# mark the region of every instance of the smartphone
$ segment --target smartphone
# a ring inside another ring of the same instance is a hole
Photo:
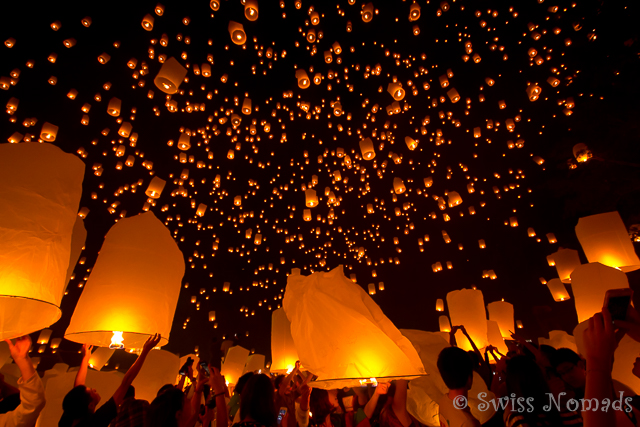
[[[181,368],[179,371],[179,374],[185,376],[183,375],[187,375],[189,368],[193,364],[194,360],[190,357],[189,356],[187,360],[185,363]]]
[[[283,418],[286,416],[287,412],[287,407],[281,407],[278,414],[277,419],[277,424],[280,425],[281,425]]]
[[[606,291],[604,306],[607,307],[611,315],[612,320],[625,320],[628,308],[631,303],[633,292],[632,288],[624,288],[620,289],[614,289]]]
[[[200,365],[205,372],[210,376],[211,375],[210,370],[206,361],[202,361],[201,359],[200,364]]]

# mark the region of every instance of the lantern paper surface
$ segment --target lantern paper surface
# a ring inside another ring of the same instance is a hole
[[[65,153],[54,145],[33,142],[17,144],[0,144],[0,248],[0,339],[15,338],[48,327],[60,318],[61,312],[59,308],[66,284],[65,279],[69,263],[72,232],[77,215],[81,195],[84,172],[84,164],[77,156]]]
[[[483,348],[488,344],[486,315],[484,301],[482,292],[478,290],[465,289],[449,292],[447,295],[447,305],[452,326],[464,326],[471,338],[479,349]],[[459,347],[467,351],[472,349],[471,345],[460,330],[456,335],[456,341]]]
[[[618,212],[614,211],[606,213],[580,218],[575,229],[578,239],[590,263],[598,262],[607,266],[620,268],[624,273],[640,269],[640,260],[635,252],[634,248],[626,228]]]
[[[317,272],[309,276],[302,276],[296,268],[288,278],[283,304],[287,316],[291,322],[291,333],[303,366],[319,378],[313,387],[336,388],[329,383],[339,382],[341,386],[359,385],[359,379],[379,378],[383,377],[412,378],[426,373],[417,353],[411,344],[399,331],[364,290],[343,275],[342,265],[328,272]]]
[[[571,283],[571,279],[570,276],[574,269],[580,266],[581,264],[579,257],[578,251],[570,249],[560,249],[555,253],[550,255],[554,262],[560,280],[564,283]]]
[[[569,294],[563,282],[559,279],[551,279],[547,284],[548,288],[552,295],[552,296],[556,302],[560,301],[564,301],[570,299]]]
[[[558,330],[554,330],[549,332],[549,339],[541,337],[537,339],[540,345],[548,345],[556,349],[563,348],[569,348],[577,353],[578,351],[576,344],[576,339],[564,331]]]
[[[109,346],[114,331],[123,331],[124,345],[128,348],[141,348],[148,337],[156,332],[162,335],[161,345],[165,345],[168,341],[185,267],[183,257],[169,231],[151,211],[137,216],[123,219],[110,228],[89,279],[73,313],[65,338],[78,342],[101,346]]]
[[[229,349],[227,353],[223,364],[221,368],[221,373],[229,384],[237,384],[238,380],[243,373],[246,362],[250,351],[240,346],[234,346]]]
[[[640,343],[625,335],[621,340],[615,351],[614,358],[614,363],[612,373],[612,378],[624,384],[632,389],[636,394],[640,394],[640,379],[631,373],[634,363],[640,352]]]
[[[291,326],[283,307],[274,311],[272,315],[271,342],[272,361],[270,371],[276,373],[284,373],[294,368],[296,362],[299,358],[291,333]]]
[[[69,262],[65,282],[65,291],[67,286],[82,252],[86,240],[87,234],[86,228],[84,226],[84,222],[82,218],[78,216],[76,219],[73,229],[71,241],[71,248]]]
[[[0,368],[2,368],[7,362],[11,360],[11,358],[9,348],[6,342],[2,341],[1,343],[0,341]]]
[[[578,319],[578,322],[583,322],[602,310],[606,291],[610,289],[628,288],[629,286],[626,274],[619,270],[604,265],[599,263],[589,263],[581,266],[574,270],[571,276],[572,280],[572,287]]]
[[[438,402],[448,391],[437,368],[437,358],[443,349],[449,347],[449,343],[437,333],[414,330],[403,330],[402,334],[412,343],[429,375],[419,377],[410,381],[407,396],[407,411],[424,425],[439,427],[439,407]],[[495,396],[488,390],[480,375],[474,372],[472,387],[468,394],[468,402],[472,415],[482,423],[488,421],[495,413],[495,409],[490,404],[488,409],[484,411],[478,410],[478,404],[483,402],[476,397],[481,393],[488,393],[483,399],[489,401]]]
[[[264,372],[265,368],[265,356],[260,354],[251,354],[247,359],[245,367],[242,374],[249,372]]]
[[[93,352],[90,357],[89,362],[89,366],[95,370],[100,371],[106,364],[115,351],[114,349],[105,348],[101,347],[97,347]]]
[[[497,321],[491,320],[487,320],[487,335],[489,344],[497,348],[498,351],[504,355],[507,355],[508,349],[504,341],[504,337]],[[490,363],[495,363],[495,359],[491,357],[489,359]]]
[[[149,353],[138,375],[132,384],[136,390],[136,398],[146,400],[150,403],[155,398],[159,389],[164,385],[169,383],[174,384],[178,375],[178,372],[181,367],[178,356],[170,352],[163,350],[152,350]]]
[[[496,321],[499,327],[502,337],[507,339],[511,339],[511,331],[515,331],[514,322],[514,309],[512,304],[504,301],[495,301],[487,305],[490,320]]]

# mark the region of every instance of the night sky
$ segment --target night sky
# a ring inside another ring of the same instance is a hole
[[[17,97],[19,104],[15,114],[5,114],[0,128],[3,144],[18,131],[23,139],[37,140],[45,121],[60,127],[54,143],[66,152],[79,154],[86,165],[81,207],[88,207],[85,263],[77,266],[52,337],[62,337],[107,231],[118,219],[139,214],[145,209],[145,191],[153,175],[168,181],[162,194],[149,209],[169,228],[185,258],[186,270],[167,350],[186,355],[197,345],[207,359],[212,341],[236,336],[238,344],[270,357],[271,312],[282,304],[287,274],[296,267],[306,274],[342,266],[366,291],[372,282],[378,291],[372,297],[398,328],[438,331],[435,301],[453,290],[474,287],[483,291],[485,304],[502,299],[513,304],[524,335],[532,340],[556,328],[571,332],[577,321],[573,299],[557,303],[540,280],[558,276],[545,257],[563,247],[582,251],[573,231],[579,217],[618,209],[627,228],[640,223],[640,173],[638,4],[634,2],[564,1],[418,1],[420,17],[411,22],[409,1],[375,0],[372,21],[363,22],[363,1],[259,1],[259,19],[248,21],[241,0],[222,0],[218,11],[206,1],[163,1],[164,13],[156,14],[156,2],[119,0],[108,2],[5,2],[0,19],[1,49],[0,76],[13,82],[0,95],[2,105]],[[153,83],[163,60],[172,56],[189,71],[171,99]],[[59,352],[41,354],[43,369],[61,359],[73,363],[79,344],[64,341]],[[232,43],[228,29],[230,20],[243,24],[247,39],[243,46]],[[306,188],[315,188],[320,201],[307,222],[304,218]],[[576,163],[572,150],[577,143],[586,144],[593,156],[587,163]],[[363,160],[359,142],[370,137],[376,152],[374,160]],[[394,109],[389,83],[399,82],[406,93]],[[119,120],[130,123],[138,140],[118,136]],[[107,115],[107,105],[114,96],[123,102],[119,117]],[[312,81],[307,89],[299,86],[295,71],[305,70]],[[177,147],[181,135],[191,133],[189,150]],[[631,286],[640,292],[640,274],[628,273]],[[147,13],[155,19],[150,32],[140,24]],[[401,179],[407,191],[394,193],[395,178]],[[245,98],[251,99],[251,114],[240,112]],[[539,99],[531,100],[527,89],[538,86]],[[404,140],[407,136],[419,143],[413,151]],[[195,213],[200,203],[208,206],[203,217]],[[454,191],[463,202],[449,207]],[[211,76],[204,77],[202,64],[210,64]],[[135,164],[116,169],[132,155]],[[111,57],[104,65],[98,59],[104,52]],[[217,329],[207,313],[215,309]],[[554,233],[558,243],[550,243],[546,233]],[[169,101],[178,103],[176,112],[168,110]],[[232,128],[233,113],[242,121]],[[482,277],[491,269],[497,278]],[[12,49],[3,41],[15,38]],[[319,24],[310,23],[317,11]],[[443,271],[432,271],[438,261]]]

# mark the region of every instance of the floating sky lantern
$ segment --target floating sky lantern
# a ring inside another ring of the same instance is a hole
[[[488,344],[485,306],[482,292],[479,290],[465,289],[449,292],[447,295],[447,306],[453,327],[463,325],[478,348],[484,347]],[[456,333],[456,340],[459,347],[465,350],[472,350],[470,343],[460,331]]]

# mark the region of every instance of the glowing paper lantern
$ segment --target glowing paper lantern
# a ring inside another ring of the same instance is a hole
[[[274,311],[272,315],[271,342],[272,361],[270,371],[276,373],[284,373],[292,370],[295,366],[295,362],[299,360],[298,355],[291,333],[291,325],[282,307]]]
[[[489,320],[496,321],[499,327],[502,337],[507,339],[511,339],[511,332],[515,331],[514,322],[514,309],[512,304],[504,301],[497,301],[487,304],[489,314]]]
[[[628,280],[626,274],[617,269],[609,267],[599,263],[588,263],[576,268],[571,275],[572,282],[572,286],[578,318],[578,322],[582,322],[588,319],[601,310],[604,302],[604,298],[607,290],[612,289],[626,288],[629,287]]]
[[[228,29],[232,42],[237,45],[243,45],[246,41],[247,37],[242,24],[234,21],[229,21]]]
[[[265,370],[265,356],[260,354],[252,354],[247,358],[245,367],[244,368],[243,374],[249,372],[261,372]]]
[[[640,379],[634,375],[630,375],[630,371],[632,368],[636,359],[640,353],[640,343],[625,335],[621,340],[616,349],[614,355],[614,361],[612,373],[612,378],[624,384],[632,389],[636,393],[640,393]]]
[[[155,199],[159,198],[165,186],[166,181],[156,176],[152,178],[152,179],[145,193],[149,198]]]
[[[557,330],[549,331],[549,339],[541,337],[537,339],[540,345],[544,345],[543,344],[551,346],[556,349],[563,348],[568,348],[578,353],[578,350],[576,344],[576,339],[571,335],[564,331]]]
[[[178,88],[183,81],[187,73],[187,69],[180,64],[174,57],[169,57],[163,64],[160,70],[154,80],[154,84],[163,92],[169,94],[177,94]]]
[[[237,384],[238,379],[242,376],[249,352],[250,351],[240,346],[230,347],[227,353],[223,364],[221,368],[221,373],[225,378],[226,382],[230,384]]]
[[[449,292],[447,295],[447,304],[452,326],[463,325],[470,336],[478,348],[484,347],[488,344],[487,335],[487,327],[485,307],[482,291],[477,290],[465,289]],[[459,347],[465,350],[473,350],[465,336],[459,331],[456,335],[456,340]]]
[[[163,385],[170,383],[174,384],[181,365],[178,356],[170,352],[163,350],[152,350],[149,353],[138,375],[132,384],[136,390],[136,398],[146,400],[150,402],[155,398],[158,391]]]
[[[379,307],[363,289],[344,276],[340,266],[329,272],[317,272],[309,276],[302,276],[296,268],[289,275],[283,303],[285,311],[291,323],[291,331],[302,365],[319,377],[313,387],[334,388],[338,384],[347,386],[360,384],[359,379],[389,377],[410,378],[425,374],[424,368],[414,348],[382,312]],[[349,324],[358,326],[358,328],[345,328]]]
[[[90,357],[89,362],[89,367],[99,371],[105,366],[115,351],[116,350],[102,347],[98,347],[98,348],[94,350]]]
[[[309,88],[310,84],[310,80],[307,74],[304,70],[300,69],[298,69],[295,74],[295,76],[298,82],[298,86],[303,89]]]
[[[84,163],[74,155],[67,154],[53,145],[32,142],[19,144],[0,144],[0,254],[0,339],[12,338],[36,331],[55,323],[60,317],[60,304],[66,284],[65,280],[70,257],[72,234],[81,195],[84,172]]]
[[[497,322],[492,320],[487,320],[487,333],[489,344],[497,348],[498,351],[506,356],[508,349],[504,341],[501,330]],[[490,363],[495,363],[494,359],[490,358]],[[511,339],[511,337],[508,338]]]
[[[184,272],[184,259],[170,233],[151,211],[137,216],[120,220],[108,232],[90,277],[77,304],[64,338],[78,342],[101,346],[109,346],[114,332],[123,332],[123,344],[129,348],[141,348],[148,336],[158,333],[162,335],[161,345],[167,344]]]
[[[40,333],[36,342],[38,344],[46,344],[48,343],[50,338],[53,331],[50,329],[43,329]]]
[[[439,326],[440,332],[444,332],[447,333],[451,331],[451,325],[448,317],[444,315],[440,315],[442,316],[439,316]]]
[[[404,184],[402,179],[398,177],[394,177],[393,183],[394,191],[397,194],[401,194],[405,192],[406,188]]]
[[[258,4],[257,0],[246,0],[245,4],[244,2],[245,7],[244,12],[246,19],[250,21],[254,21],[258,19]]]
[[[361,140],[359,144],[360,149],[362,154],[362,157],[366,160],[370,160],[374,159],[376,154],[375,153],[374,146],[372,141],[370,138],[366,138],[362,140]]]
[[[555,253],[550,255],[550,256],[554,263],[560,279],[563,283],[571,283],[571,274],[575,268],[579,267],[581,264],[577,250],[567,249],[560,249]]]
[[[580,218],[575,229],[578,239],[590,263],[598,262],[608,266],[618,268],[625,272],[635,271],[640,268],[640,260],[637,255],[625,226],[618,212],[614,211],[606,213]]]
[[[559,279],[551,279],[547,284],[552,296],[556,302],[560,301],[564,301],[570,299],[569,294],[563,282]]]
[[[305,190],[305,205],[310,208],[312,208],[318,205],[318,198],[316,194],[316,191],[312,189],[309,189]]]
[[[436,304],[436,311],[444,311],[444,303],[442,299],[437,299]]]

